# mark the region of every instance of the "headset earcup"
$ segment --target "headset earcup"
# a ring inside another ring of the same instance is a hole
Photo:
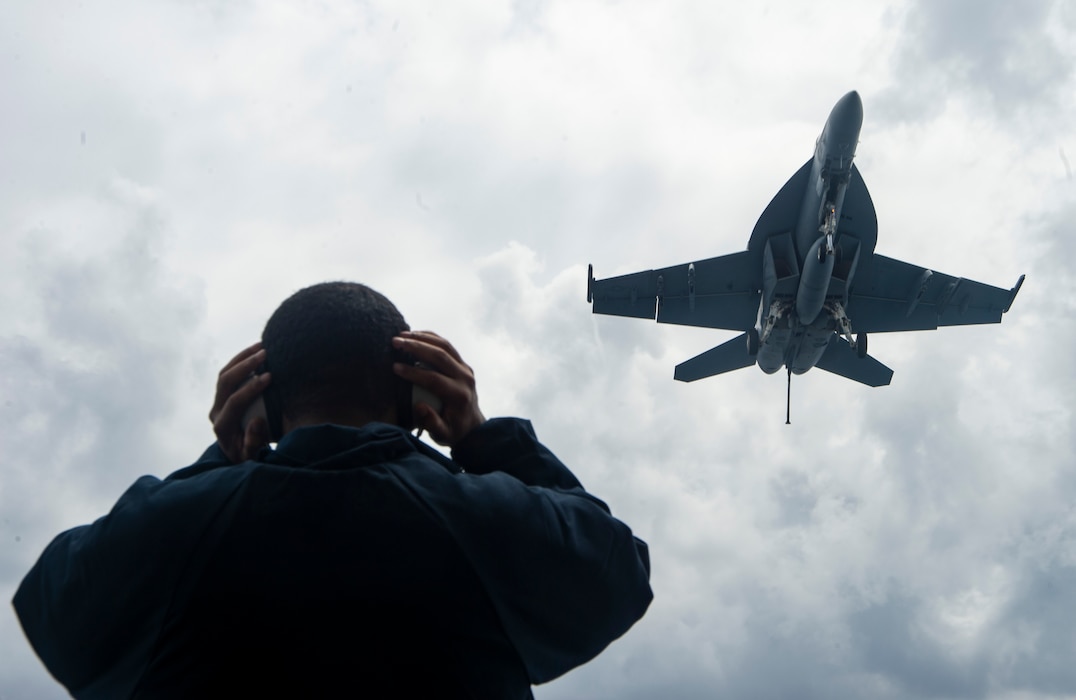
[[[271,442],[278,442],[283,435],[282,416],[282,411],[278,394],[271,382],[263,391],[262,396],[265,407],[265,412],[269,430]],[[261,364],[255,371],[256,374],[261,374],[269,371],[267,360]]]
[[[413,400],[413,384],[394,373],[396,400],[396,409],[397,421],[400,426],[409,431],[414,429]],[[410,365],[416,364],[413,357],[399,350],[394,350],[394,362]]]

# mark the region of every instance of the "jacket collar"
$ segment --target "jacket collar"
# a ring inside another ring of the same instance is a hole
[[[266,448],[258,457],[258,461],[280,466],[313,469],[353,469],[398,460],[414,453],[419,453],[452,472],[462,471],[456,463],[427,445],[403,428],[385,423],[369,423],[361,428],[328,424],[298,428],[287,433],[277,445],[277,449]]]
[[[259,460],[270,464],[317,469],[350,468],[393,461],[416,451],[417,439],[398,426],[375,422],[357,428],[331,424],[306,426],[292,430],[283,437],[274,450],[264,450]]]

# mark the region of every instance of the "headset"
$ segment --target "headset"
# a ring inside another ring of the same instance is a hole
[[[404,428],[410,431],[416,428],[414,417],[414,407],[420,403],[424,403],[432,407],[436,413],[440,413],[442,408],[442,402],[440,398],[428,389],[412,383],[394,374],[396,384],[397,398],[396,402],[397,412],[397,419]],[[436,371],[428,364],[417,360],[409,354],[393,348],[394,361],[428,370]]]
[[[395,385],[397,418],[401,426],[410,431],[416,427],[414,421],[414,407],[421,402],[430,406],[439,414],[442,408],[442,400],[426,388],[414,384],[394,374]],[[263,391],[248,408],[242,417],[241,424],[244,431],[251,420],[259,417],[265,420],[269,428],[270,442],[277,442],[283,435],[283,418],[279,395],[271,383]],[[410,355],[394,348],[393,353],[393,361],[427,369],[434,369],[428,365],[418,361]],[[268,359],[255,370],[251,378],[269,371]]]

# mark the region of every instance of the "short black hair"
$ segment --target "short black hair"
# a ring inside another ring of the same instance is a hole
[[[358,408],[374,415],[382,414],[397,402],[399,378],[391,370],[395,357],[391,338],[410,328],[397,308],[385,296],[362,284],[350,282],[326,282],[302,289],[284,301],[269,318],[262,335],[262,344],[266,352],[266,366],[273,376],[269,389],[275,392],[282,414],[295,416],[312,409],[334,409]]]

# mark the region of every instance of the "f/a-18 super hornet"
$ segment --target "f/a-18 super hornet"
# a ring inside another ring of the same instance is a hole
[[[1010,290],[944,274],[876,254],[877,220],[873,202],[853,160],[863,119],[862,99],[854,90],[837,101],[817,141],[814,155],[787,181],[763,212],[753,230],[746,251],[660,269],[597,280],[589,270],[588,297],[594,313],[655,319],[659,322],[743,331],[742,335],[675,366],[674,379],[688,382],[756,364],[767,374],[786,366],[789,379],[816,366],[872,387],[890,384],[893,371],[866,353],[868,333],[937,329],[949,325],[996,323],[1010,307],[1024,280],[1023,274]]]

